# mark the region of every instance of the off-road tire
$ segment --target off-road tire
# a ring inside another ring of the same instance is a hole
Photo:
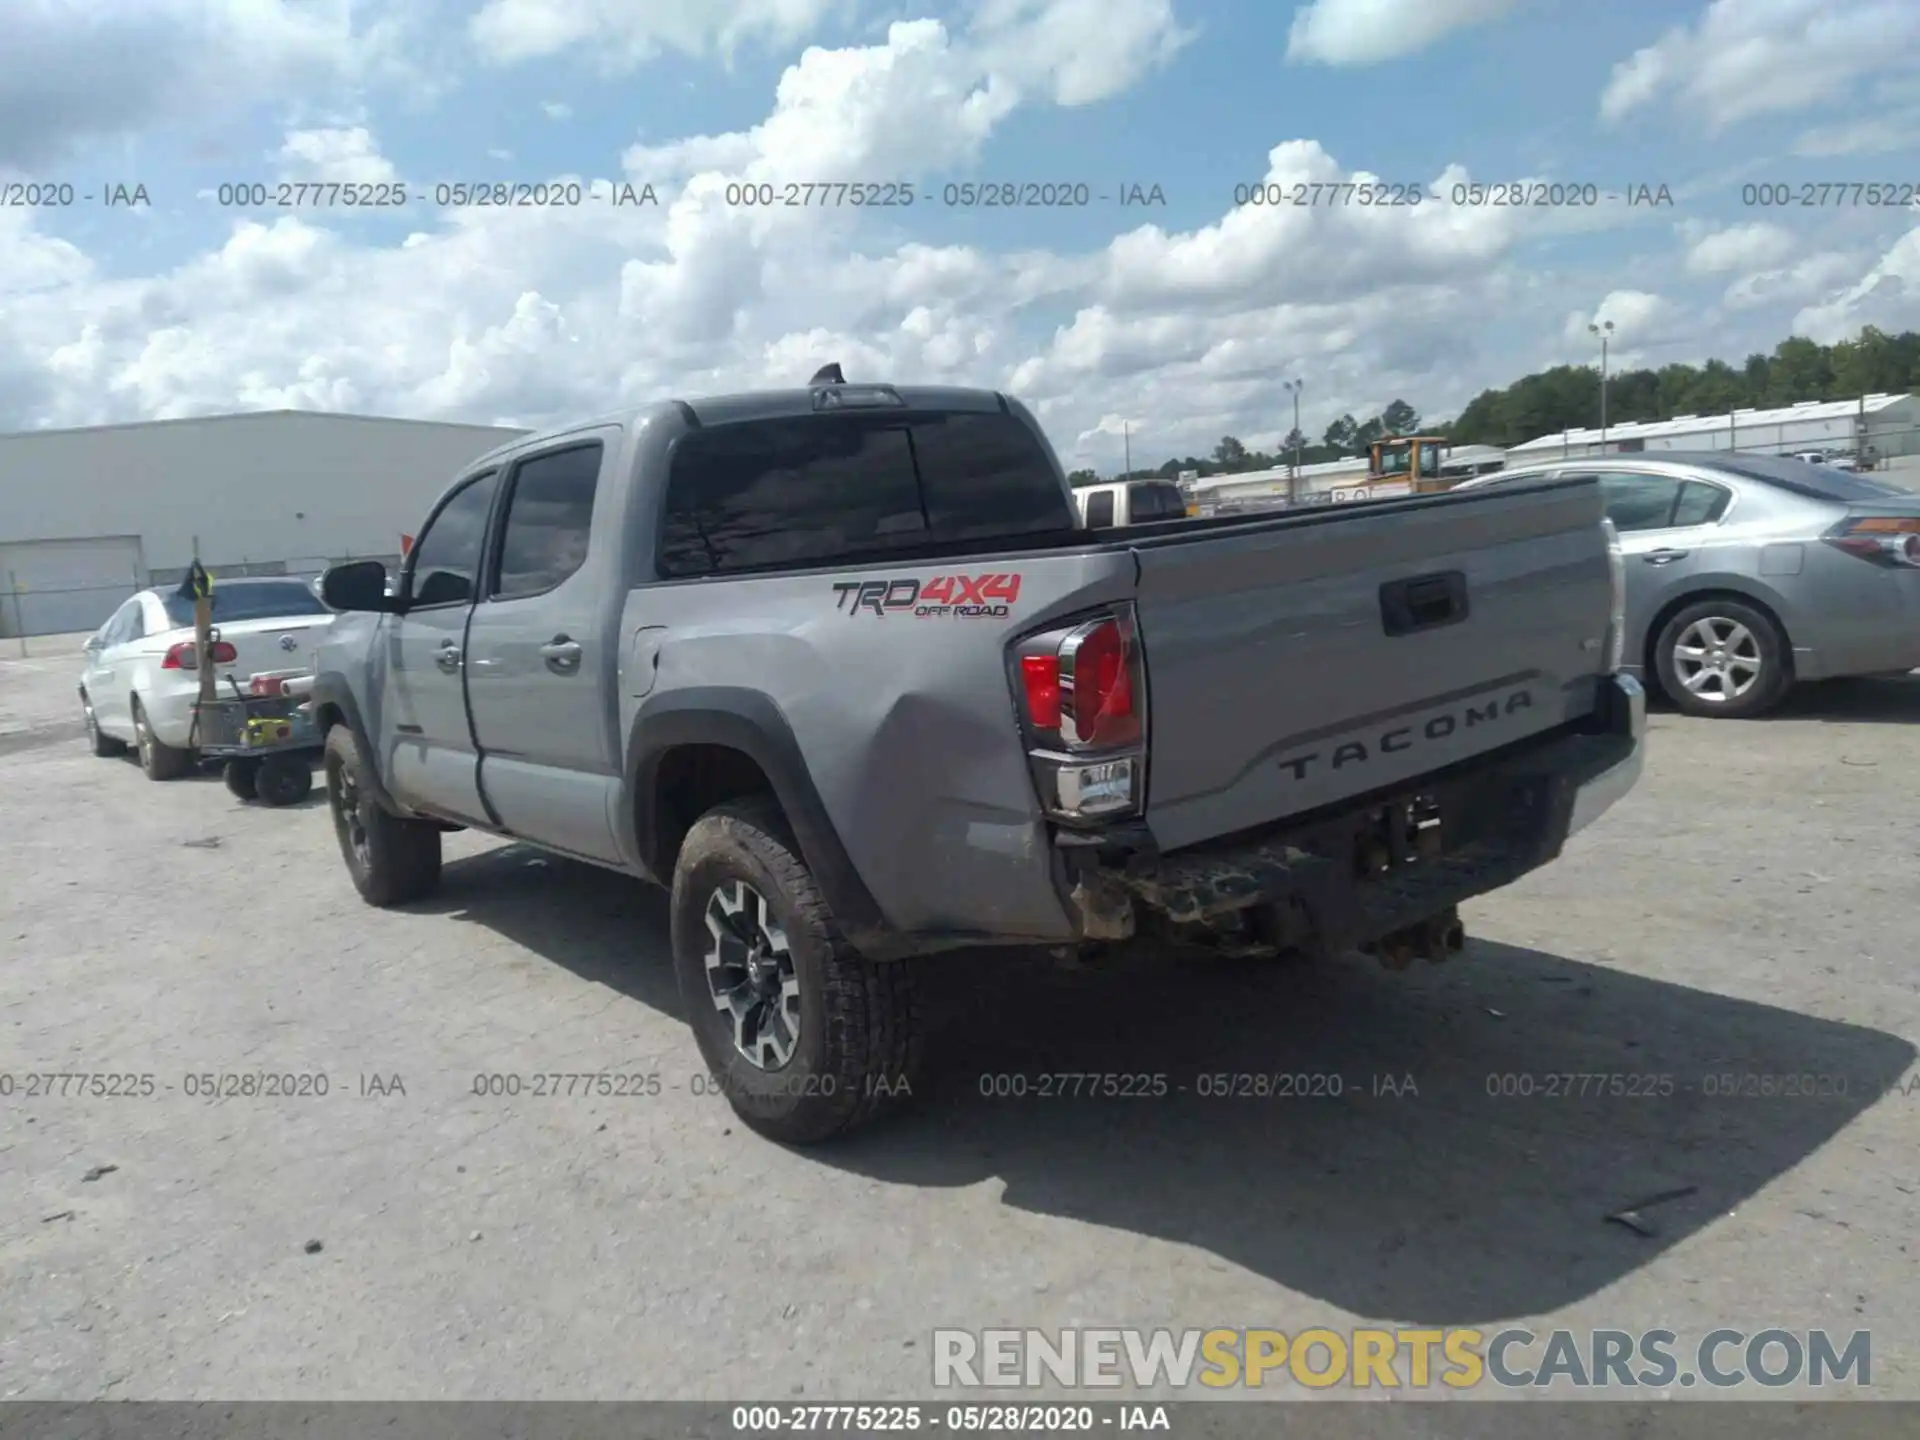
[[[816,1144],[870,1123],[925,1089],[925,1025],[911,961],[875,962],[862,959],[842,935],[802,857],[779,806],[769,797],[751,797],[717,806],[694,823],[683,842],[674,871],[671,904],[672,947],[679,987],[709,1075],[744,1123],[766,1138],[793,1145]],[[789,1061],[778,1069],[763,1069],[739,1052],[731,1023],[716,1007],[707,972],[707,907],[720,885],[741,880],[758,892],[786,937],[801,995],[799,1035]]]
[[[314,787],[311,763],[304,752],[269,755],[261,758],[254,783],[256,796],[263,805],[276,808],[297,804],[311,793]]]
[[[153,735],[140,701],[136,696],[131,702],[131,713],[137,739],[136,747],[143,770],[150,780],[158,782],[175,780],[189,771],[194,761],[194,751],[166,745]]]
[[[441,831],[434,824],[395,816],[380,803],[370,782],[370,772],[350,728],[337,724],[327,733],[324,761],[329,808],[342,855],[354,886],[367,903],[384,908],[423,898],[437,887],[441,876],[442,856]],[[356,845],[354,822],[357,818],[364,845]]]
[[[237,798],[244,801],[257,799],[256,783],[262,763],[256,759],[230,759],[223,764],[222,775],[226,789]]]
[[[90,697],[82,690],[81,695],[83,706],[83,720],[91,754],[100,758],[118,757],[125,754],[128,748],[125,742],[106,735],[99,729],[96,712]]]
[[[1757,717],[1778,705],[1793,685],[1791,649],[1779,625],[1768,614],[1749,604],[1729,598],[1709,598],[1686,605],[1671,617],[1656,640],[1654,660],[1660,687],[1670,702],[1683,714],[1708,718],[1745,719]],[[1688,690],[1679,676],[1675,652],[1681,637],[1695,624],[1716,619],[1728,620],[1744,628],[1752,636],[1759,663],[1759,674],[1747,691],[1723,701],[1708,700]]]

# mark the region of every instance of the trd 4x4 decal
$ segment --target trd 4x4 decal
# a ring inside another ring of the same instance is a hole
[[[990,573],[977,575],[941,575],[923,581],[915,578],[834,582],[837,609],[851,616],[864,612],[877,615],[904,614],[919,618],[1006,618],[1019,597],[1022,576],[1017,573]]]

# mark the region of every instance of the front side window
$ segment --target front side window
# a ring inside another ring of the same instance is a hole
[[[412,548],[408,595],[414,608],[472,602],[487,525],[499,472],[488,472],[467,483],[451,497],[433,517]]]
[[[1672,477],[1629,473],[1609,473],[1601,476],[1607,516],[1620,534],[1670,527],[1681,483]]]
[[[1087,524],[1089,528],[1104,528],[1114,525],[1115,511],[1114,492],[1110,490],[1103,490],[1089,497],[1087,509]]]

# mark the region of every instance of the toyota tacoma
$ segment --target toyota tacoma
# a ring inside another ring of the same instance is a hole
[[[1057,458],[1028,409],[995,391],[849,384],[830,366],[804,388],[672,402],[513,441],[469,465],[436,502],[392,581],[374,560],[335,567],[322,590],[340,612],[319,652],[312,703],[326,734],[326,790],[348,873],[364,900],[385,907],[422,897],[439,882],[443,833],[471,827],[669,887],[673,961],[702,1055],[745,1123],[782,1142],[818,1142],[866,1121],[912,1090],[924,1047],[916,959],[1004,946],[1074,951],[1150,935],[1269,955],[1370,950],[1394,966],[1461,947],[1456,905],[1541,867],[1638,778],[1646,719],[1640,686],[1621,670],[1622,561],[1595,482],[1588,477],[1307,510],[1085,530]]]

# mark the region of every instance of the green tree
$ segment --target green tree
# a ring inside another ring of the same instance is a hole
[[[1343,415],[1328,426],[1323,435],[1324,445],[1335,452],[1335,458],[1352,454],[1355,448],[1358,427],[1352,415]]]
[[[1419,415],[1405,400],[1396,398],[1383,411],[1380,418],[1387,434],[1396,436],[1414,434],[1419,426]]]
[[[1078,487],[1099,483],[1099,475],[1092,469],[1080,469],[1069,472],[1067,477],[1071,486]]]

